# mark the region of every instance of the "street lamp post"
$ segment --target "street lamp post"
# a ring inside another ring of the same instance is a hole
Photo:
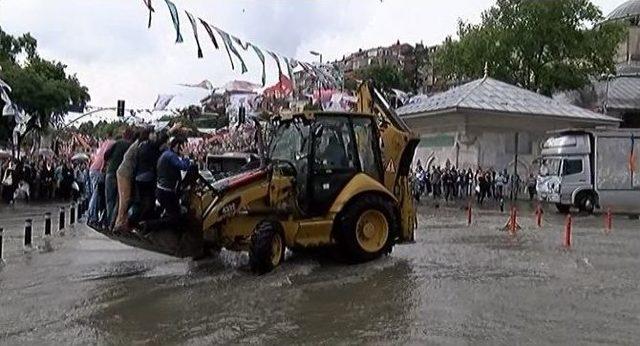
[[[310,55],[311,54],[315,56],[318,56],[320,61],[320,64],[323,64],[323,57],[322,53],[321,53],[314,51],[310,51]]]
[[[322,109],[321,95],[321,91],[322,87],[321,82],[319,77],[315,77],[317,78],[318,98],[318,103],[321,109]],[[324,64],[323,63],[323,54],[316,51],[310,51],[309,53],[315,56],[317,56],[319,57],[320,65]],[[321,65],[320,68],[322,68]]]

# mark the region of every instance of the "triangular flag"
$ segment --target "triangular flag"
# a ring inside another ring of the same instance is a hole
[[[227,48],[227,52],[231,51],[240,61],[241,63],[241,70],[243,74],[247,72],[248,71],[244,61],[234,46],[232,42],[229,34],[215,27],[214,28],[218,33],[221,37],[226,48]],[[233,62],[230,54],[229,53],[229,57],[232,62],[232,69],[233,67]]]
[[[148,23],[148,28],[152,27],[151,26],[152,18],[152,13],[156,11],[154,9],[152,6],[151,0],[143,0],[145,4],[149,10]]]
[[[265,61],[265,57],[261,50],[257,47],[255,45],[251,44],[251,46],[261,62],[262,66],[262,86],[264,87],[266,84],[266,74]]]
[[[215,27],[213,27],[218,33],[221,37],[227,53],[231,64],[232,70],[235,70],[235,68],[233,60],[231,56],[231,55],[228,43],[223,34],[224,32]]]
[[[292,66],[289,59],[285,57],[284,59],[287,67],[288,75],[289,73],[289,78],[291,82],[291,87],[295,94],[296,87],[295,78]]]
[[[248,42],[243,43],[240,39],[234,36],[231,36],[232,40],[242,47],[244,51],[248,50],[248,49],[250,45]]]
[[[279,76],[282,76],[282,70],[280,62],[276,54],[270,51],[267,51],[267,52],[275,61],[277,65],[278,69]]]
[[[213,44],[216,49],[219,49],[219,46],[212,29],[210,25],[208,23],[201,19],[199,19],[201,23],[207,32]]]
[[[189,12],[185,11],[186,14],[188,18],[191,23],[195,40],[197,45],[197,50],[198,58],[203,58],[203,54],[200,43],[198,35],[198,32],[197,23],[195,19]]]
[[[177,33],[176,43],[181,43],[183,42],[183,38],[180,32],[180,26],[179,15],[176,7],[174,3],[169,0],[165,0],[170,12],[175,29]]]

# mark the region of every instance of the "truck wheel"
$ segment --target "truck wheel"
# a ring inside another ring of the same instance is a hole
[[[251,243],[249,251],[249,256],[250,266],[253,271],[261,275],[269,272],[281,264],[284,259],[286,245],[284,241],[281,225],[277,222],[265,220],[257,224],[251,237]]]
[[[335,230],[338,243],[347,258],[357,263],[369,261],[380,257],[385,254],[391,253],[399,227],[399,223],[393,207],[392,203],[379,196],[373,195],[369,195],[361,197],[346,206],[338,218]]]
[[[557,203],[556,205],[557,211],[563,214],[568,214],[570,211],[570,207],[569,205],[565,205]]]
[[[580,197],[579,204],[578,204],[580,212],[585,212],[589,214],[593,214],[595,208],[596,200],[595,202],[595,197],[591,194],[587,193]]]

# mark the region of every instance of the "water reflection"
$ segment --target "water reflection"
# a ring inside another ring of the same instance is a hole
[[[294,259],[272,274],[257,277],[243,269],[229,270],[222,264],[214,264],[206,268],[185,264],[184,272],[171,275],[116,278],[97,286],[89,300],[96,309],[90,317],[97,332],[111,342],[141,342],[176,343],[188,340],[199,343],[278,342],[294,343],[303,340],[310,343],[317,342],[342,343],[348,340],[394,341],[406,339],[412,319],[415,285],[412,281],[411,269],[407,262],[389,257],[372,263],[356,266],[349,266],[333,264],[320,264],[314,259]]]

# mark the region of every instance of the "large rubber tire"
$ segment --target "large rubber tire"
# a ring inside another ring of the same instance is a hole
[[[394,210],[393,203],[383,197],[376,195],[367,195],[359,197],[352,202],[348,203],[337,217],[334,231],[334,235],[340,248],[347,259],[354,263],[360,263],[370,261],[378,258],[385,254],[391,253],[400,227],[398,217]],[[382,237],[375,244],[375,249],[370,248],[368,250],[359,239],[359,233],[361,240],[364,232],[358,225],[364,215],[371,215],[375,218],[381,219],[383,217],[386,222],[387,228],[387,234],[386,238]]]
[[[284,236],[281,225],[277,221],[265,220],[257,224],[251,237],[251,243],[249,251],[249,258],[251,270],[260,275],[268,273],[281,264],[284,259],[286,245],[284,240]]]
[[[556,206],[557,209],[559,213],[564,214],[568,214],[570,211],[571,206],[567,205],[565,205],[557,203]]]
[[[580,197],[578,201],[578,207],[581,212],[584,212],[589,214],[593,214],[595,209],[596,201],[595,196],[591,193],[585,193],[580,196]]]

